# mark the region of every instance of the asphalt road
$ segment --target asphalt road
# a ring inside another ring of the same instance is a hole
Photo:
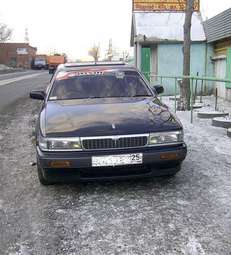
[[[24,98],[29,95],[29,93],[32,89],[36,89],[43,88],[48,81],[50,76],[47,71],[25,71],[27,72],[22,72],[7,74],[0,75],[0,111],[17,100],[21,98]]]
[[[0,254],[21,255],[50,255],[57,254],[71,255],[78,254],[89,255],[125,254],[188,255],[231,255],[231,161],[228,147],[221,150],[220,146],[225,139],[222,130],[215,132],[213,127],[204,126],[205,122],[192,125],[180,114],[182,120],[185,127],[185,137],[189,150],[189,154],[183,165],[183,170],[172,179],[159,178],[157,179],[115,182],[77,184],[67,184],[44,187],[39,184],[36,172],[36,167],[30,164],[35,161],[34,148],[31,141],[35,121],[40,105],[40,101],[30,100],[27,96],[29,90],[44,87],[49,78],[46,73],[26,80],[0,87],[1,100],[13,94],[16,101],[11,98],[11,103],[3,106],[0,117]],[[5,92],[2,98],[2,90],[8,91],[9,95]]]
[[[24,76],[30,74],[37,73],[37,71],[30,70],[27,70],[23,71],[16,72],[8,73],[3,74],[5,73],[1,74],[0,72],[0,80],[2,80],[14,78]]]

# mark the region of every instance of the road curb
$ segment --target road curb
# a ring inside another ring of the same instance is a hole
[[[227,128],[231,128],[231,119],[229,118],[219,117],[221,118],[216,118],[212,119],[212,126],[225,128],[229,129]]]
[[[229,136],[231,139],[231,129],[230,127],[227,131],[228,138]]]
[[[209,111],[205,112],[198,112],[197,114],[198,118],[206,119],[210,119],[218,117],[224,117],[229,115],[229,113],[227,112]]]

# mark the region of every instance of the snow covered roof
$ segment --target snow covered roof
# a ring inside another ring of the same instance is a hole
[[[155,42],[162,41],[183,41],[183,28],[185,16],[185,13],[177,12],[151,12],[153,13],[147,12],[138,12],[133,14],[132,30],[131,39],[131,44],[133,45],[134,40],[136,36],[142,38],[146,38],[147,41],[151,41]],[[205,41],[206,39],[205,33],[200,13],[194,12],[192,17],[192,21],[191,34],[192,41]]]

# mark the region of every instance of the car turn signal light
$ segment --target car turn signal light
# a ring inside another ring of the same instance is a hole
[[[160,159],[165,160],[175,160],[179,159],[179,157],[178,153],[164,153],[160,154]]]
[[[50,167],[55,168],[67,168],[71,167],[71,162],[69,161],[62,161],[58,160],[60,161],[51,161],[50,163]]]

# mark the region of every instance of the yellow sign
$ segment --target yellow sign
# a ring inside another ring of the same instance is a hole
[[[133,11],[185,11],[186,7],[186,1],[188,0],[133,0]],[[199,11],[200,7],[200,0],[194,0],[194,11]]]

